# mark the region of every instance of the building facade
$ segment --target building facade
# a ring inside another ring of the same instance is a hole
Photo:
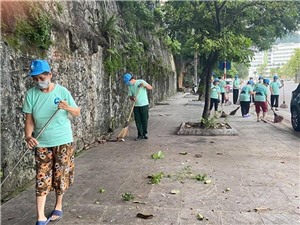
[[[256,81],[261,74],[263,77],[272,77],[271,71],[274,67],[274,69],[280,68],[285,64],[288,62],[295,52],[295,50],[300,48],[300,43],[279,43],[281,44],[273,45],[273,46],[270,50],[266,51],[260,52],[255,53],[254,57],[250,64],[249,73],[249,77],[253,77]]]

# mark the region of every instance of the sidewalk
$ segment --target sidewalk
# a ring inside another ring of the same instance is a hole
[[[130,135],[125,142],[108,142],[85,152],[76,158],[76,172],[74,185],[65,196],[64,215],[60,222],[48,224],[69,225],[109,225],[184,225],[205,224],[228,225],[254,224],[258,225],[268,224],[293,225],[300,224],[299,157],[300,133],[294,132],[289,124],[257,123],[253,108],[251,108],[252,115],[248,118],[242,118],[239,110],[236,115],[227,117],[227,122],[239,132],[238,136],[207,137],[199,136],[180,136],[175,134],[182,122],[190,121],[194,122],[199,121],[204,107],[196,104],[187,104],[197,97],[187,94],[179,93],[164,102],[169,104],[158,105],[150,110],[149,131],[149,140],[135,141],[136,129],[133,122],[130,126]],[[13,199],[1,206],[2,216],[1,221],[3,225],[35,225],[35,201],[34,186]],[[159,185],[149,184],[148,176],[161,172],[165,173]],[[46,212],[49,214],[53,208],[54,200],[54,192],[48,196]],[[197,174],[207,175],[206,179],[212,180],[209,184],[191,178]],[[131,193],[135,196],[134,201],[126,202],[121,198],[124,192]],[[162,150],[166,158],[156,160],[152,159],[151,155]],[[136,217],[137,213],[154,215],[151,219],[141,219]],[[238,106],[233,105],[223,107],[227,114]],[[204,216],[204,220],[200,221],[195,217],[199,213]],[[274,115],[270,114],[271,122]],[[98,191],[104,189],[103,194]]]

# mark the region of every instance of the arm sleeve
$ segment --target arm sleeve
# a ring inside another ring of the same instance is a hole
[[[30,92],[29,90],[26,94],[22,110],[25,114],[26,113],[32,114],[33,112],[32,99],[30,93]]]

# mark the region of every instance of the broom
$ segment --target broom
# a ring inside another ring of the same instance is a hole
[[[135,104],[135,100],[130,111],[128,118],[125,123],[125,124],[120,132],[117,137],[117,141],[119,141],[126,137],[127,135],[128,137],[129,132],[129,128],[128,128],[131,117],[134,109]],[[139,86],[136,96],[137,98],[140,88]]]
[[[238,110],[240,107],[239,105],[235,110],[231,111],[229,115],[235,115]]]
[[[278,107],[283,108],[288,108],[288,106],[285,102],[285,95],[284,84],[283,87],[283,103]],[[283,85],[283,81],[282,79],[282,83]]]
[[[273,111],[274,115],[274,123],[280,123],[284,118],[281,116],[277,114],[276,113],[272,107],[271,106],[268,100],[267,101],[270,106],[272,111]]]

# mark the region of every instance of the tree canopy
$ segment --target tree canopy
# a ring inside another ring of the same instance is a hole
[[[200,57],[200,64],[202,75],[205,79],[205,84],[206,88],[205,95],[205,104],[202,117],[206,119],[208,118],[209,91],[211,75],[213,70],[217,65],[218,61],[226,59],[227,60],[239,63],[249,63],[253,55],[255,50],[264,50],[269,49],[276,39],[283,37],[289,33],[299,29],[300,16],[299,13],[300,7],[300,3],[292,1],[285,2],[275,1],[219,1],[169,1],[163,6],[164,20],[169,35],[173,40],[177,40],[181,45],[180,57],[187,58],[192,58],[195,48],[195,44],[198,43],[198,50]]]

